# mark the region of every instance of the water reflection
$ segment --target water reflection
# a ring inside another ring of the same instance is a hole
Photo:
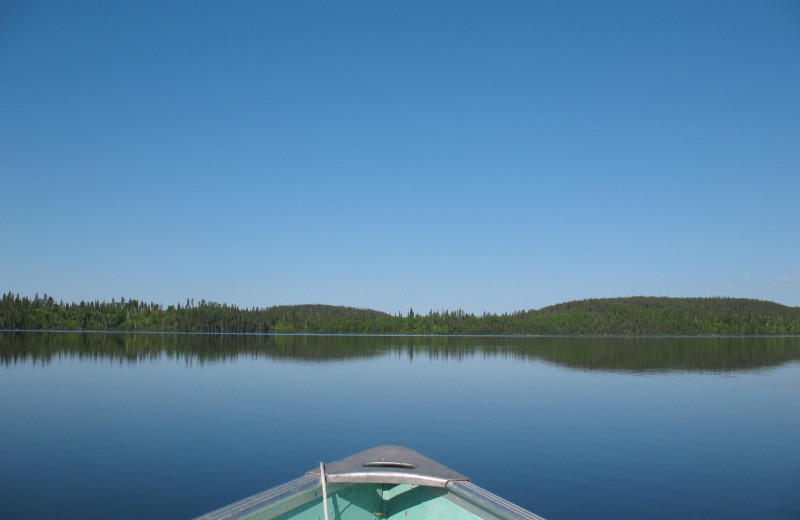
[[[580,370],[640,372],[687,371],[708,371],[719,372],[765,368],[800,360],[800,337],[629,338],[521,337],[442,337],[271,335],[165,334],[18,332],[0,332],[0,363],[7,366],[23,362],[46,364],[61,357],[134,363],[166,357],[201,364],[248,358],[267,358],[305,362],[331,362],[388,355],[407,357],[411,361],[417,358],[456,360],[477,357],[509,357],[525,361],[542,361]]]

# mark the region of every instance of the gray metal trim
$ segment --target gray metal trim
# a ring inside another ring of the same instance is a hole
[[[256,511],[276,504],[283,501],[289,501],[296,496],[320,486],[319,477],[304,476],[267,490],[196,518],[195,520],[233,520],[242,518]],[[303,503],[298,504],[292,504],[287,510]]]
[[[376,447],[329,464],[325,466],[326,480],[330,482],[357,483],[405,484],[444,488],[451,481],[469,481],[467,477],[448,468],[439,463],[405,447],[388,445]],[[319,478],[319,467],[305,474]]]
[[[448,494],[445,498],[483,518],[486,518],[486,511],[500,520],[544,520],[543,518],[484,489],[470,482],[458,481],[453,481],[447,484]]]

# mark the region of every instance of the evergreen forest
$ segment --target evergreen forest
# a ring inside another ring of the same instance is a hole
[[[490,313],[478,315],[461,311],[429,311],[425,314],[410,310],[404,315],[351,307],[312,304],[243,309],[236,306],[188,299],[185,304],[167,306],[130,299],[73,303],[57,302],[50,296],[21,297],[10,292],[0,298],[0,330],[58,330],[237,333],[393,334],[460,335],[800,335],[800,307],[790,307],[768,301],[732,298],[693,298],[637,297],[594,299],[568,302],[542,308],[498,315]]]

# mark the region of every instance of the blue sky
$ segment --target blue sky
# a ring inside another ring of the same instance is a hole
[[[754,297],[800,306],[800,5],[797,1],[616,2],[41,2],[32,0],[0,6],[0,289],[26,295],[47,293],[65,301],[135,298],[167,304],[202,298],[246,307],[301,303],[341,304],[397,312],[463,308],[471,312],[511,312],[576,299],[633,295]]]

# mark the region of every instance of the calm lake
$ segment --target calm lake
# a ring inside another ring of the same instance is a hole
[[[0,518],[151,519],[188,519],[296,477],[319,465],[380,444],[403,444],[468,476],[477,484],[550,520],[597,518],[800,519],[800,338],[586,338],[273,336],[0,332]]]

